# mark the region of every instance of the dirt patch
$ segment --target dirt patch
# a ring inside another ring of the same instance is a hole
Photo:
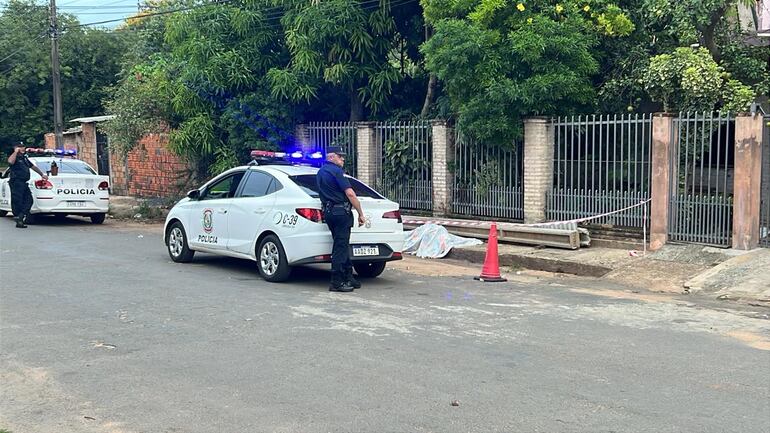
[[[571,292],[588,294],[617,299],[621,299],[636,300],[646,302],[670,302],[674,300],[670,295],[650,293],[637,293],[619,290],[595,289],[583,289],[580,288],[576,289],[570,289]]]
[[[639,257],[637,261],[614,270],[603,277],[609,280],[633,287],[653,292],[672,293],[684,293],[684,283],[694,276],[708,268],[701,264],[671,262]]]
[[[726,334],[726,335],[739,340],[751,347],[761,350],[770,351],[770,339],[758,334],[752,332],[744,331],[734,331]]]
[[[420,259],[416,257],[405,255],[403,260],[388,263],[388,268],[420,275],[441,277],[448,276],[478,276],[480,269],[461,261],[437,260]]]

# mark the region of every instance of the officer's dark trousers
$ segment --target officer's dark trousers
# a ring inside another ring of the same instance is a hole
[[[352,263],[350,259],[350,250],[349,245],[351,229],[353,224],[353,216],[351,212],[342,207],[334,207],[325,213],[326,222],[332,234],[333,239],[331,284],[336,286],[345,282],[352,273]]]
[[[12,212],[16,218],[20,219],[29,214],[32,206],[33,200],[27,181],[20,181],[11,179],[9,183],[11,191],[11,202]]]

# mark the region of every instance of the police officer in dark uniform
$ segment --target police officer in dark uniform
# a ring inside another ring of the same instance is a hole
[[[36,171],[45,181],[49,177],[45,174],[29,160],[26,154],[26,148],[23,143],[20,143],[14,147],[14,151],[7,160],[10,167],[10,178],[9,183],[11,191],[11,201],[12,209],[16,222],[16,228],[26,228],[25,220],[29,214],[33,203],[33,199],[28,184],[30,177],[30,169]]]
[[[329,290],[337,292],[349,292],[361,287],[360,283],[354,278],[349,245],[351,229],[354,223],[352,209],[355,208],[358,214],[358,226],[365,224],[365,219],[360,202],[344,173],[343,169],[345,153],[341,147],[330,145],[327,149],[327,159],[317,174],[317,184],[326,222],[333,236],[332,269],[331,284]]]

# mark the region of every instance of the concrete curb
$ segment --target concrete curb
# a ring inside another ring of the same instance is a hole
[[[528,255],[503,253],[499,255],[499,261],[501,266],[517,266],[532,270],[570,274],[578,276],[595,277],[601,277],[614,270],[605,266],[592,265],[571,261],[546,258]],[[460,248],[453,248],[447,258],[463,260],[476,264],[483,265],[485,258],[486,252],[484,251]]]

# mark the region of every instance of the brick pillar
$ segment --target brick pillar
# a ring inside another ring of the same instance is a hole
[[[53,133],[48,133],[44,135],[44,148],[47,149],[55,149],[55,134]]]
[[[525,131],[524,146],[524,223],[538,223],[546,221],[547,193],[553,188],[553,174],[554,138],[553,129],[550,119],[543,117],[525,119],[524,124]]]
[[[378,187],[378,168],[381,168],[379,149],[376,133],[375,122],[356,122],[357,132],[357,178],[369,185],[373,187]]]
[[[310,141],[310,134],[309,130],[305,124],[300,124],[295,126],[295,145],[300,148],[301,148],[303,152],[308,152],[313,151],[318,149],[313,149],[313,145]]]
[[[432,184],[433,214],[437,216],[445,216],[451,213],[452,190],[454,181],[453,176],[449,169],[450,165],[454,158],[454,129],[444,120],[435,120],[431,122],[432,130]]]
[[[763,118],[759,115],[738,115],[735,120],[735,162],[733,213],[733,248],[740,250],[749,250],[758,247],[759,233],[761,182]]]
[[[652,132],[652,170],[650,230],[650,250],[658,250],[667,242],[670,205],[670,196],[672,153],[672,148],[675,144],[674,129],[673,124],[675,115],[668,113],[658,113],[653,117]]]

